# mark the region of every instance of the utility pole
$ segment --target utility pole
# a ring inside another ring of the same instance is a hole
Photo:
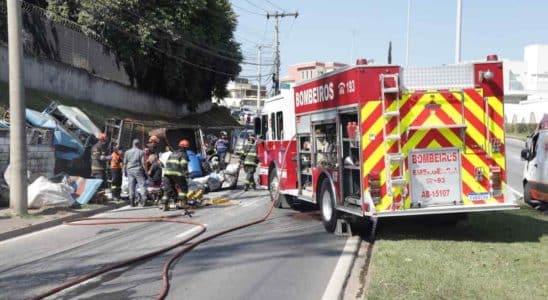
[[[287,17],[292,16],[297,18],[299,14],[298,12],[290,13],[285,12],[281,13],[277,12],[273,13],[267,13],[267,20],[271,17],[276,18],[275,29],[275,40],[274,44],[275,50],[275,62],[274,60],[275,67],[275,71],[273,80],[274,88],[274,94],[277,95],[279,94],[279,86],[280,64],[279,37],[279,18]]]
[[[405,65],[407,68],[409,61],[409,54],[410,36],[410,23],[411,5],[411,0],[408,0],[407,17],[407,25],[406,32],[407,30],[406,39],[406,48]]]
[[[25,116],[25,104],[23,80],[23,68],[22,61],[23,57],[21,35],[22,28],[21,17],[21,3],[17,0],[7,0],[8,41],[9,57],[9,98],[10,120],[10,165],[11,173],[9,186],[10,190],[10,205],[14,210],[17,215],[27,214],[27,164]]]
[[[261,90],[261,51],[262,45],[258,45],[258,65],[257,69],[258,73],[257,78],[257,112],[256,110],[257,116],[260,116],[260,110]]]
[[[455,60],[455,64],[456,64],[460,63],[461,59],[461,42],[462,22],[462,0],[457,0],[457,6],[456,27],[456,31]]]

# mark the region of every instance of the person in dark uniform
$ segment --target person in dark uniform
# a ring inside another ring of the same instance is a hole
[[[188,140],[183,139],[178,144],[179,148],[170,154],[165,167],[163,175],[164,187],[164,194],[162,198],[162,202],[163,208],[167,210],[169,206],[169,200],[172,199],[179,202],[179,206],[183,207],[186,203],[188,190],[187,178],[188,170],[188,156],[186,152],[190,145]],[[179,192],[177,192],[177,185],[179,188]]]
[[[98,141],[91,149],[91,176],[97,179],[103,180],[101,187],[102,189],[106,183],[106,172],[108,151],[107,136],[104,132],[97,135]]]
[[[256,184],[254,179],[254,175],[256,170],[257,165],[259,161],[257,153],[257,149],[255,141],[255,135],[250,135],[247,140],[247,144],[243,148],[241,159],[243,160],[244,170],[246,174],[245,186],[244,190],[246,191],[250,188],[256,189]]]

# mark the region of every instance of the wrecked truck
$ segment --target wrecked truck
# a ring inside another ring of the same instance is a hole
[[[55,163],[54,174],[65,172],[74,175],[88,177],[90,174],[90,149],[97,141],[96,135],[100,133],[100,129],[90,120],[86,114],[76,107],[61,105],[58,102],[54,101],[42,112],[30,109],[26,109],[26,121],[28,126],[36,128],[43,128],[53,130],[53,141],[55,156]],[[9,126],[9,114],[4,121],[5,126]]]

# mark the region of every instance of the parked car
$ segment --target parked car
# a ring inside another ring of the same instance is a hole
[[[533,207],[540,206],[545,209],[548,208],[548,114],[545,114],[534,133],[527,139],[526,148],[522,150],[521,155],[522,159],[526,161],[524,169],[524,177],[523,181],[524,193],[524,201]]]

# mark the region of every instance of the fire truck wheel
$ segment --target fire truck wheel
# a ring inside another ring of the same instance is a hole
[[[277,208],[282,208],[284,202],[287,203],[287,200],[284,195],[280,193],[280,185],[279,179],[277,175],[277,171],[273,169],[269,177],[269,190],[271,201],[274,202],[274,206]]]
[[[325,179],[322,181],[320,193],[319,204],[320,209],[323,223],[325,229],[329,232],[334,232],[336,228],[337,222],[337,211],[335,207],[335,200],[333,192],[330,183],[328,179]]]

